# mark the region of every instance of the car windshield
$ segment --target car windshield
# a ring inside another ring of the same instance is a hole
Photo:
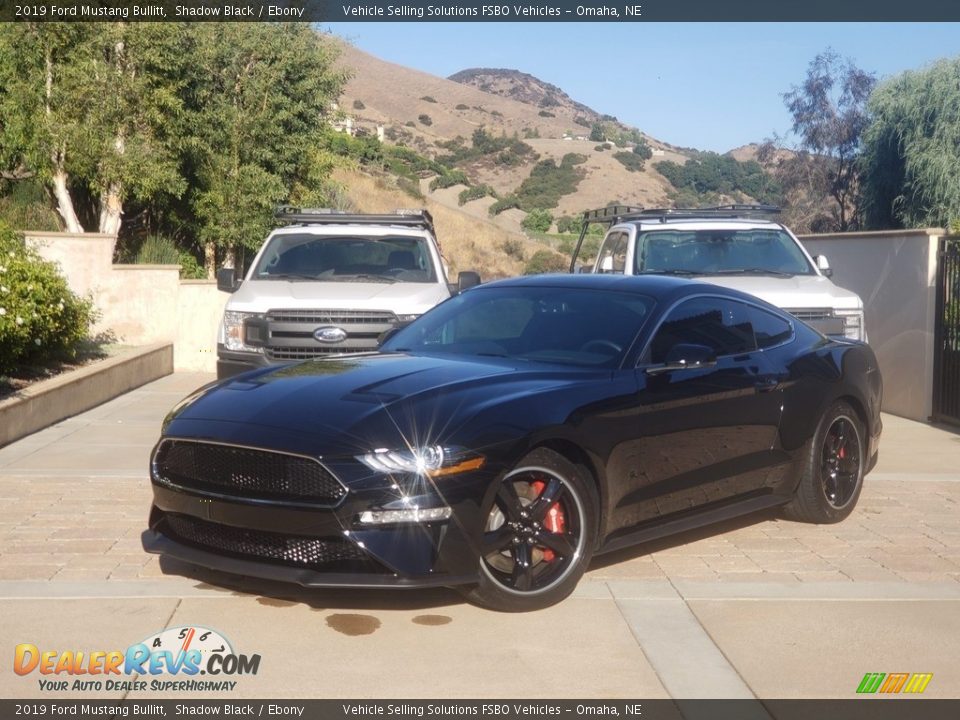
[[[278,234],[269,242],[250,278],[258,280],[303,280],[351,282],[400,282],[427,283],[437,281],[426,238],[416,236],[336,236],[308,234]]]
[[[637,273],[670,273],[702,275],[727,274],[811,275],[815,272],[801,249],[791,236],[782,230],[760,229],[720,230],[688,230],[678,229],[645,232],[639,235],[635,263]]]
[[[648,316],[655,302],[651,297],[637,294],[565,287],[478,287],[445,302],[393,336],[382,347],[383,352],[408,352],[414,354],[453,354],[469,356],[501,357],[516,360],[590,367],[617,367]]]

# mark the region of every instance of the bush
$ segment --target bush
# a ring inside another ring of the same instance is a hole
[[[606,144],[599,144],[594,147],[594,151],[602,152],[608,149]]]
[[[629,171],[632,172],[642,171],[646,161],[639,155],[632,152],[622,151],[618,151],[612,156],[617,160]]]
[[[491,216],[495,216],[509,209],[520,208],[520,202],[516,195],[510,195],[496,201],[496,202],[491,205],[488,211]]]
[[[469,106],[465,104],[461,103],[455,106],[455,109],[463,111],[464,110],[469,110]]]
[[[414,121],[410,120],[408,121],[406,121],[405,126],[408,127],[416,127],[416,123]]]
[[[497,197],[493,188],[485,184],[479,185],[467,188],[461,191],[458,196],[458,204],[461,206],[468,202],[488,196]]]
[[[521,226],[524,230],[543,233],[548,232],[553,222],[553,216],[549,211],[541,209],[534,209],[528,213],[521,223]]]
[[[589,137],[590,140],[596,142],[602,142],[606,140],[606,135],[603,126],[599,123],[594,123],[591,127],[591,131]]]
[[[653,154],[652,150],[644,138],[642,138],[636,142],[632,150],[633,153],[645,160],[651,158]]]
[[[25,180],[12,183],[8,194],[4,197],[0,197],[0,222],[5,222],[12,228],[16,230],[47,231],[58,231],[60,227],[57,213],[51,208],[45,191],[41,183],[31,180]]]
[[[516,193],[521,208],[529,212],[534,209],[547,209],[557,207],[560,197],[575,192],[580,181],[585,173],[581,168],[574,167],[586,159],[581,155],[570,153],[563,157],[559,166],[551,159],[541,161],[536,164],[529,175],[521,184]]]
[[[422,125],[428,126],[432,125],[432,120],[430,116],[426,114],[419,114],[418,119]]]
[[[550,273],[567,272],[569,268],[569,259],[558,253],[552,250],[545,249],[537,251],[531,258],[524,269],[524,275]]]
[[[525,254],[524,249],[524,244],[520,239],[514,238],[508,238],[501,243],[501,248],[505,254],[523,262]]]
[[[352,104],[354,109],[358,110],[362,110],[365,109],[365,105],[361,100],[357,99],[358,100],[354,100]]]
[[[591,127],[590,121],[582,116],[578,115],[573,118],[574,123],[587,128]]]
[[[562,234],[571,233],[579,234],[582,228],[583,221],[581,216],[562,216],[557,219],[557,231]]]
[[[91,300],[79,297],[70,290],[55,264],[41,258],[38,254],[24,246],[22,239],[4,224],[0,226],[0,247],[3,253],[0,257],[0,373],[12,371],[16,366],[31,362],[74,358],[80,342],[86,337],[94,317]]]
[[[431,103],[437,103],[437,101],[434,97],[427,95],[426,95],[419,98],[423,101]]]
[[[463,171],[459,170],[451,170],[434,178],[430,183],[429,187],[431,191],[447,188],[460,184],[465,185],[469,185],[469,181]]]
[[[539,116],[547,118],[551,118],[556,117],[555,113],[546,110],[542,110],[538,112]]]
[[[134,259],[135,264],[157,264],[180,265],[180,277],[190,279],[201,279],[207,276],[204,269],[192,254],[178,247],[172,239],[162,236],[154,235],[146,238],[140,246]]]

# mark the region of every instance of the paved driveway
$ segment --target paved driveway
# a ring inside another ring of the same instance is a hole
[[[10,645],[30,642],[43,649],[122,649],[167,627],[194,625],[218,629],[241,652],[262,655],[260,674],[239,679],[230,697],[647,697],[852,697],[865,672],[934,672],[924,697],[960,697],[960,435],[886,415],[880,463],[868,479],[857,511],[839,526],[807,526],[764,514],[597,559],[573,597],[553,609],[522,615],[494,614],[465,605],[454,591],[310,591],[216,574],[143,554],[138,541],[150,504],[146,465],[163,416],[174,403],[210,376],[176,373],[0,450],[0,636]],[[6,669],[0,675],[0,697],[80,697],[84,694],[41,691],[36,674],[20,677]],[[149,696],[148,692],[120,689],[88,696]]]

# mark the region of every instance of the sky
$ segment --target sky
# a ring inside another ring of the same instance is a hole
[[[635,127],[660,140],[680,146],[722,152],[778,134],[790,140],[791,121],[781,95],[802,82],[811,59],[829,47],[881,80],[911,69],[918,69],[940,58],[960,56],[960,24],[942,23],[661,23],[641,25],[630,23],[412,23],[333,23],[324,27],[379,58],[444,77],[469,67],[497,67],[521,70],[559,87],[576,100]]]

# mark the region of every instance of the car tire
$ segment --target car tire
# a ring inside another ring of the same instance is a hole
[[[840,522],[852,512],[860,495],[867,463],[864,424],[854,409],[846,402],[840,401],[833,404],[822,417],[806,457],[804,469],[793,499],[783,509],[789,519],[812,523],[827,524]]]
[[[500,480],[489,509],[484,513],[485,525],[480,530],[479,583],[460,589],[465,597],[474,604],[497,611],[520,612],[541,609],[560,602],[572,593],[592,558],[598,531],[599,502],[595,482],[587,469],[546,448],[540,448],[531,452]]]

